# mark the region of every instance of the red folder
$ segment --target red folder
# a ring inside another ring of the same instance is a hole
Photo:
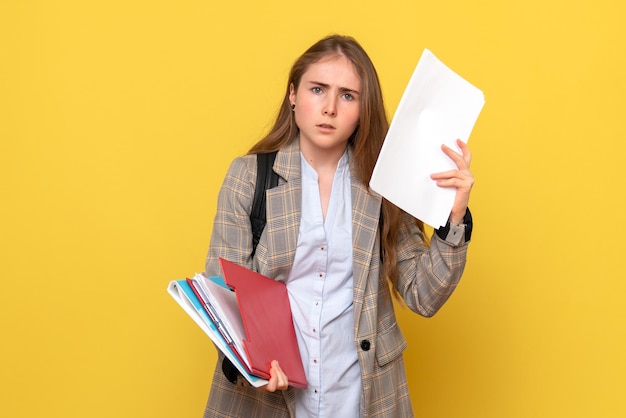
[[[234,289],[247,337],[243,342],[253,374],[266,379],[270,378],[269,372],[272,359],[277,361],[289,380],[289,385],[300,388],[306,388],[307,384],[294,327],[286,285],[282,282],[274,280],[224,259],[219,258],[224,280],[228,286]]]

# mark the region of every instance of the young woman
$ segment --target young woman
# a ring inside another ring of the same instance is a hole
[[[273,362],[269,384],[262,390],[249,386],[241,376],[234,384],[224,376],[220,354],[204,417],[363,417],[413,417],[402,355],[406,344],[395,318],[392,295],[398,297],[412,310],[426,317],[434,315],[454,290],[463,272],[472,225],[467,205],[474,178],[469,169],[471,155],[465,144],[458,140],[462,155],[444,146],[441,150],[455,162],[458,169],[431,175],[440,187],[456,187],[456,198],[446,226],[435,231],[430,240],[425,237],[423,225],[367,187],[388,127],[380,86],[374,66],[364,50],[352,37],[328,36],[309,48],[293,65],[277,120],[268,135],[252,147],[248,155],[233,160],[221,189],[206,266],[208,275],[220,275],[219,256],[286,283],[289,293],[293,319],[309,387],[305,390],[289,387],[279,364]],[[267,191],[267,223],[253,257],[251,228],[249,219],[256,182],[256,153],[278,151],[273,169],[279,175],[279,185]]]

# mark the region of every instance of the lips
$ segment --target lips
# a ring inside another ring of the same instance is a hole
[[[336,128],[332,125],[328,124],[318,124],[317,127],[326,130],[333,130]]]

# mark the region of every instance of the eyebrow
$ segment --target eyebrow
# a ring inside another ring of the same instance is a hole
[[[339,87],[339,90],[343,93],[361,94],[358,92],[360,91],[355,90],[345,87]],[[328,84],[316,81],[309,81],[309,83],[317,86],[322,87],[327,89],[331,86]]]

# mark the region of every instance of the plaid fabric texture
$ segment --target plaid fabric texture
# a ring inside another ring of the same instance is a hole
[[[379,224],[381,198],[352,175],[352,203],[354,287],[354,342],[358,352],[362,379],[360,418],[400,418],[413,416],[402,355],[406,342],[397,324],[390,289],[380,277]],[[274,167],[280,178],[278,186],[267,191],[267,222],[253,260],[250,256],[252,243],[249,215],[251,209],[256,177],[256,157],[249,155],[237,158],[231,164],[220,191],[206,267],[208,275],[220,275],[218,257],[222,257],[278,280],[286,280],[295,255],[300,218],[301,193],[300,151],[297,139],[278,153]],[[434,234],[429,247],[424,244],[424,237],[416,227],[400,232],[398,239],[398,289],[409,308],[423,316],[433,316],[452,293],[461,277],[465,264],[467,244],[455,245],[446,242]],[[294,418],[294,388],[272,394],[252,388],[240,378],[237,384],[230,383],[221,373],[221,355],[218,360],[204,417]]]

